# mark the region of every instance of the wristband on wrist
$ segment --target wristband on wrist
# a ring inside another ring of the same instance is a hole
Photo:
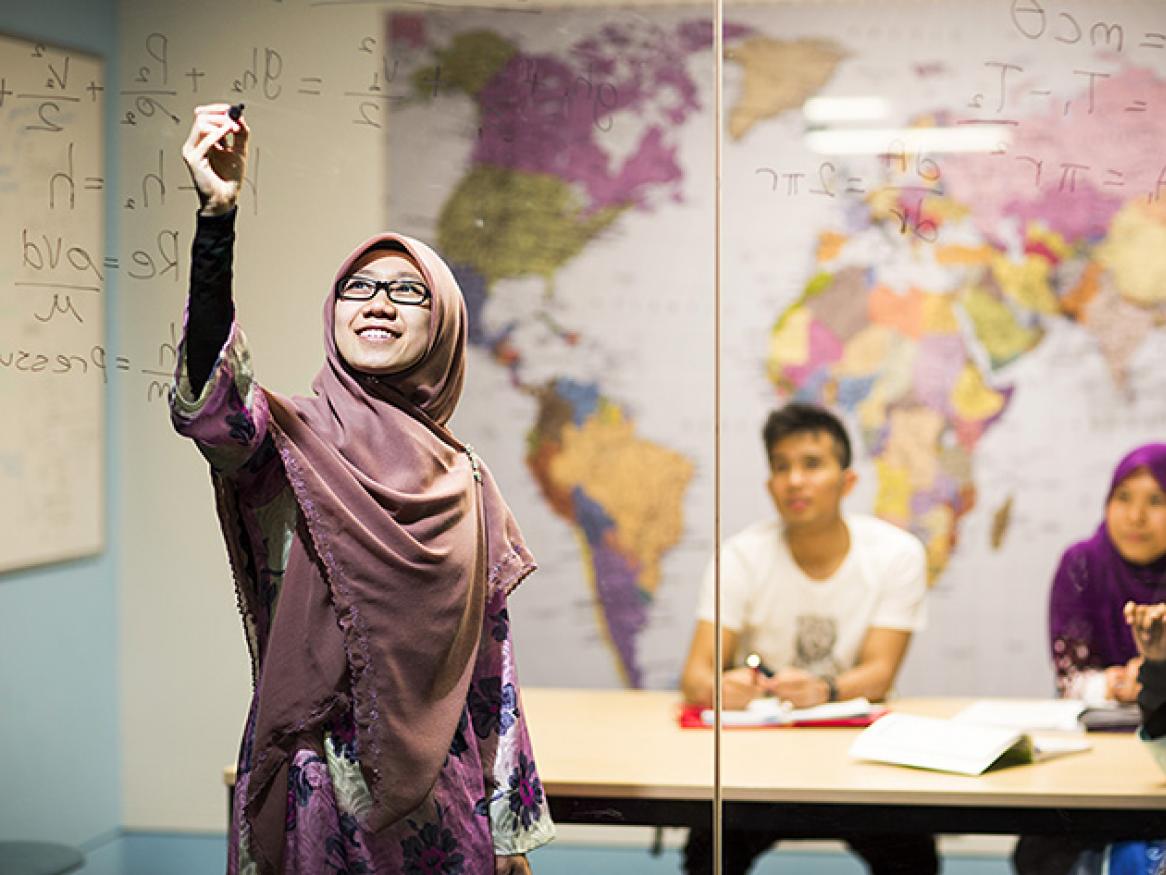
[[[827,702],[834,702],[838,700],[838,690],[834,677],[827,675],[821,675],[820,678],[827,686]]]

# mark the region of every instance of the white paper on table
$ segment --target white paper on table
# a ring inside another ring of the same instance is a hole
[[[826,703],[816,706],[792,710],[789,714],[791,722],[801,722],[835,720],[842,720],[868,716],[872,710],[871,702],[866,697],[857,697],[851,699]]]
[[[793,708],[787,703],[772,697],[754,699],[743,710],[722,710],[722,724],[728,726],[758,726],[787,724],[810,721],[837,720],[866,716],[870,714],[872,709],[870,701],[862,697],[800,709]],[[701,713],[701,721],[708,726],[714,723],[714,709],[704,709]]]
[[[1083,701],[1071,699],[1037,700],[1011,699],[985,699],[977,701],[960,711],[952,719],[957,721],[1009,728],[1021,731],[1046,731],[1079,732],[1084,731],[1080,718],[1086,707]]]
[[[1035,734],[1031,736],[1034,749],[1035,759],[1041,761],[1066,754],[1085,751],[1091,748],[1091,743],[1084,738],[1083,733],[1076,732],[1068,734],[1057,735],[1045,734]]]
[[[1024,733],[1010,728],[891,712],[861,732],[850,750],[850,756],[859,759],[967,775],[980,775],[998,761],[1021,763],[1086,749],[1090,746],[1083,736],[1040,736],[1039,741]]]

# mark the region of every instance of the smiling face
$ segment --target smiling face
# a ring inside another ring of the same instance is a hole
[[[379,376],[400,373],[420,361],[427,351],[432,307],[432,298],[419,305],[394,303],[389,300],[387,291],[382,288],[370,300],[353,301],[336,298],[334,305],[334,337],[337,349],[344,361],[356,371]],[[374,281],[409,280],[424,282],[420,267],[404,252],[373,250],[360,257],[349,271],[349,276],[358,276]]]
[[[840,519],[842,498],[850,491],[856,479],[853,471],[842,468],[833,436],[824,431],[803,431],[790,434],[776,442],[770,450],[771,476],[767,486],[787,530],[811,530],[831,525]]]
[[[1126,561],[1140,565],[1146,565],[1166,555],[1166,494],[1148,470],[1140,467],[1116,486],[1106,506],[1105,522],[1107,533],[1118,552]]]

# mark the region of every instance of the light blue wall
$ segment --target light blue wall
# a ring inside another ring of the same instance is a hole
[[[94,848],[121,825],[117,688],[117,584],[116,478],[110,477],[106,506],[109,547],[101,557],[0,576],[0,837],[53,840]],[[0,32],[66,46],[103,57],[107,84],[117,83],[117,0],[0,0]],[[106,92],[106,190],[116,191],[116,84]],[[106,252],[117,251],[116,214],[107,200]],[[107,472],[112,472],[117,428],[110,415],[107,446]],[[118,290],[111,285],[106,298],[106,324],[112,328]],[[107,347],[117,346],[107,329]],[[111,394],[107,410],[115,410]]]

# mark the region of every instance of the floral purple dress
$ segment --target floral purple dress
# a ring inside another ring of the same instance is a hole
[[[321,736],[294,752],[288,776],[284,872],[298,875],[407,873],[413,875],[492,875],[494,856],[523,854],[551,840],[554,832],[523,715],[507,611],[507,594],[522,577],[492,570],[480,643],[465,707],[431,798],[407,817],[375,835],[361,831],[362,813],[370,803],[351,714],[332,722]],[[195,398],[183,363],[171,395],[171,413],[178,432],[193,439],[218,476],[230,479],[240,499],[226,535],[233,561],[254,677],[258,677],[284,571],[298,522],[299,509],[268,430],[269,416],[264,397],[254,382],[243,332],[235,325],[204,388]],[[253,701],[239,752],[234,816],[229,835],[228,873],[255,873],[240,812],[249,777],[255,705]]]

